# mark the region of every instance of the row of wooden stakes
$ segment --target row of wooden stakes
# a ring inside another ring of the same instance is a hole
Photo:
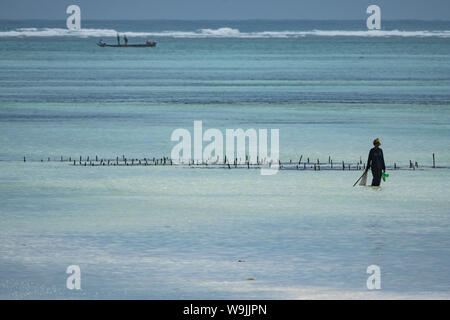
[[[225,155],[222,164],[217,159],[213,162],[189,160],[185,161],[180,160],[174,161],[168,157],[156,158],[128,158],[123,155],[119,159],[118,155],[115,159],[108,159],[100,158],[96,155],[94,159],[89,156],[85,158],[81,156],[77,159],[70,157],[65,158],[62,156],[57,160],[52,160],[49,156],[45,162],[55,161],[68,162],[74,166],[158,166],[158,165],[200,167],[240,168],[261,168],[262,166],[273,167],[274,161],[267,162],[266,159],[260,160],[258,157],[256,162],[252,163],[247,155],[245,160],[234,158],[231,164]],[[327,162],[323,163],[318,158],[316,162],[311,162],[309,158],[302,162],[303,157],[302,155],[296,163],[291,160],[287,162],[278,161],[278,169],[288,169],[305,170],[309,169],[317,171],[324,170],[364,170],[366,166],[361,157],[358,162],[349,162],[341,161],[338,163],[334,163],[330,155]],[[409,160],[409,166],[400,166],[395,163],[391,166],[386,166],[390,169],[396,170],[401,169],[410,169],[414,170],[419,168],[418,162]],[[435,157],[433,153],[433,163],[431,168],[436,168]],[[22,161],[27,162],[25,155]],[[44,158],[39,161],[44,163]],[[421,166],[422,169],[428,166]]]

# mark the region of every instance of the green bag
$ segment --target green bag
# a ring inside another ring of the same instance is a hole
[[[385,183],[386,179],[387,178],[389,177],[389,174],[383,172],[382,174],[382,178]]]

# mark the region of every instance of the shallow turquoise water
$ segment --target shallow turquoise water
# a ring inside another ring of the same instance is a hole
[[[351,187],[351,182],[359,176],[358,172],[319,172],[283,171],[272,177],[261,176],[257,170],[235,170],[181,169],[162,167],[105,168],[73,167],[55,162],[48,164],[3,164],[1,192],[3,196],[1,233],[3,277],[1,283],[2,297],[29,297],[180,298],[262,298],[313,298],[324,290],[335,290],[328,297],[340,297],[336,292],[354,297],[365,292],[366,266],[378,264],[382,271],[382,297],[422,295],[426,297],[448,294],[449,235],[448,194],[435,190],[448,190],[449,172],[436,170],[427,172],[392,171],[390,181],[379,190]],[[82,272],[82,292],[75,293],[65,289],[65,268],[72,264],[80,265]],[[250,277],[255,278],[255,282],[247,283]]]
[[[169,156],[173,144],[169,136],[177,127],[193,131],[193,120],[202,120],[204,128],[280,129],[280,156],[284,160],[304,158],[355,162],[366,157],[373,137],[381,138],[387,164],[407,165],[411,160],[430,167],[434,152],[439,166],[450,165],[449,38],[445,36],[326,36],[310,35],[254,37],[255,32],[297,30],[358,31],[359,23],[279,22],[167,22],[147,25],[143,22],[90,22],[89,27],[97,30],[103,28],[134,32],[160,32],[150,37],[158,42],[157,48],[116,50],[94,46],[99,33],[87,37],[69,36],[14,36],[1,34],[19,28],[64,28],[55,22],[0,23],[0,206],[0,298],[269,298],[448,297],[450,280],[447,271],[450,263],[449,240],[450,225],[448,196],[450,171],[443,169],[393,172],[381,189],[351,188],[360,171],[280,171],[276,176],[261,176],[258,170],[218,170],[157,167],[75,167],[54,160],[64,157],[156,157]],[[450,30],[446,23],[393,22],[391,29],[413,31]],[[82,290],[78,293],[65,289],[66,268],[73,263],[82,269]],[[374,293],[366,290],[366,268],[375,263],[382,269],[382,291]],[[229,32],[228,36],[206,36],[202,28],[211,28],[216,33]],[[160,35],[166,30],[190,32],[189,36]],[[143,41],[147,36],[131,35],[130,42]],[[114,38],[101,35],[109,43]],[[239,29],[239,33],[221,28]]]

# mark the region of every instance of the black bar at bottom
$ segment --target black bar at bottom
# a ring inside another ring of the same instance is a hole
[[[1,301],[0,306],[5,314],[9,309],[17,317],[23,312],[31,312],[36,316],[40,314],[47,316],[59,316],[81,317],[80,319],[90,318],[98,316],[103,319],[108,316],[130,319],[137,315],[146,319],[298,319],[312,316],[316,317],[330,314],[334,317],[339,314],[360,319],[362,315],[380,312],[382,314],[386,307],[397,307],[404,317],[407,314],[415,314],[419,309],[430,310],[430,304],[434,313],[437,308],[448,309],[448,301],[429,301],[418,303],[418,301],[372,301],[360,300],[356,301],[316,300],[175,300],[159,300],[139,301],[123,300],[119,301],[111,300],[98,300],[94,301],[74,300],[57,301],[44,300],[40,301]]]

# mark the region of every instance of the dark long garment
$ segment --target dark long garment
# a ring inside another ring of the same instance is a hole
[[[371,186],[379,186],[381,182],[382,173],[385,169],[385,164],[383,154],[383,152],[381,148],[380,148],[375,147],[370,150],[367,165],[367,170],[370,168],[372,172],[373,178]]]

